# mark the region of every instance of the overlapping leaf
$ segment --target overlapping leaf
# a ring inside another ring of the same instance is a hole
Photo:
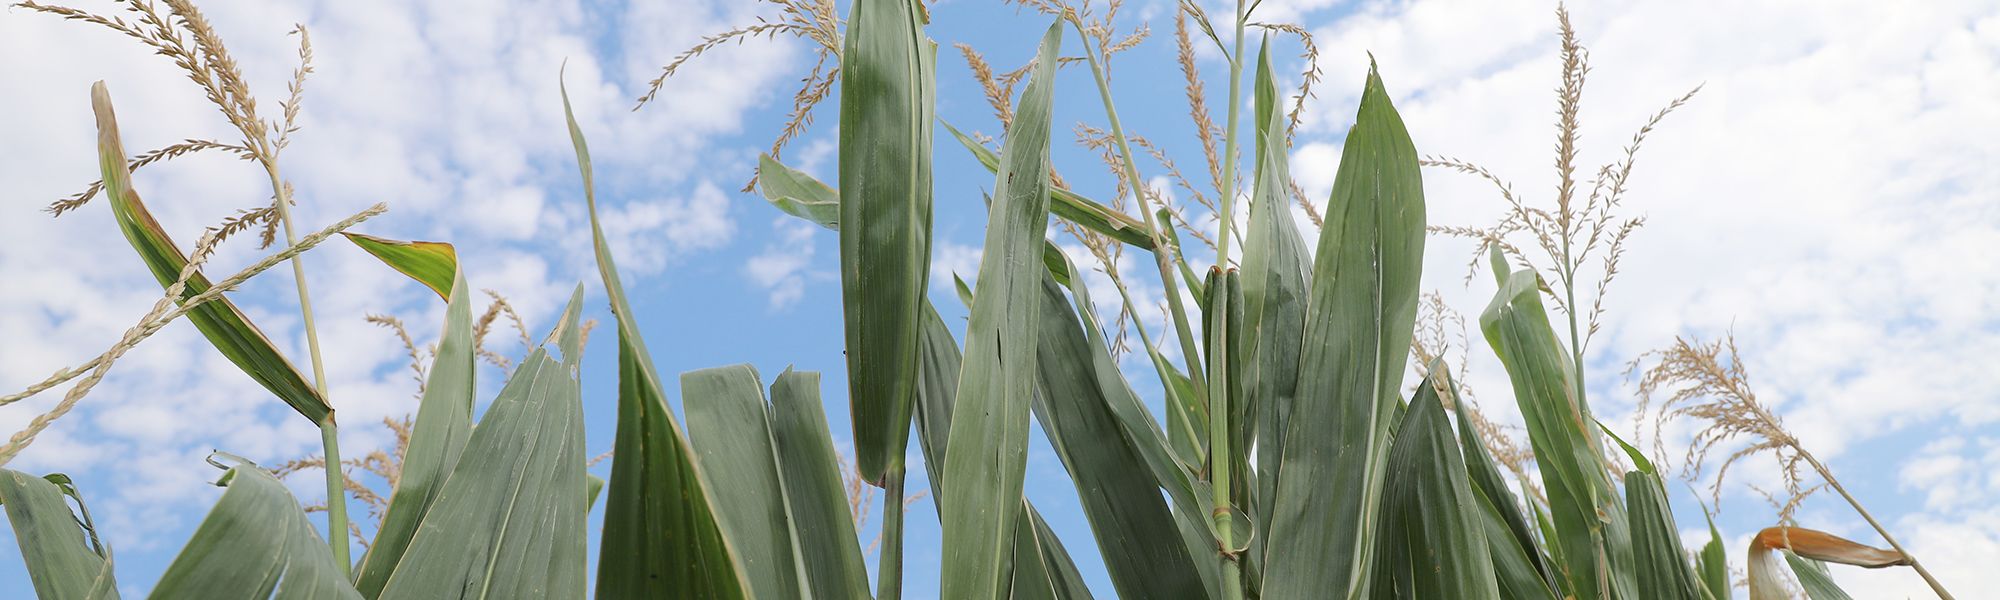
[[[1391,581],[1375,581],[1375,597],[1386,597],[1384,587],[1394,586],[1395,597],[1416,599],[1445,598],[1472,600],[1501,598],[1482,522],[1486,517],[1472,486],[1438,391],[1444,385],[1442,364],[1434,364],[1405,412],[1389,455],[1390,470],[1382,504],[1381,555],[1377,557]]]
[[[1315,258],[1300,358],[1298,395],[1288,420],[1267,548],[1263,593],[1277,599],[1359,594],[1366,592],[1392,414],[1397,404],[1415,318],[1425,230],[1424,201],[1416,151],[1372,64],[1355,124],[1346,140]]]
[[[781,476],[769,418],[759,376],[749,364],[690,371],[682,375],[681,381],[691,443],[703,468],[704,483],[727,509],[718,512],[722,530],[740,556],[754,597],[789,598],[800,597],[799,565],[795,558],[791,517]]]
[[[797,541],[798,559],[803,568],[806,586],[814,598],[865,598],[868,594],[867,574],[844,491],[835,451],[820,399],[820,374],[787,370],[778,377],[771,389],[770,423],[775,440],[784,488]]]
[[[1541,304],[1540,279],[1533,271],[1495,272],[1502,285],[1480,319],[1485,337],[1508,372],[1549,498],[1549,519],[1556,534],[1548,542],[1567,577],[1568,587],[1579,599],[1632,597],[1636,583],[1631,566],[1631,547],[1625,510],[1602,462],[1602,445],[1592,426],[1587,404],[1574,396],[1570,364]]]
[[[1627,472],[1624,482],[1634,561],[1633,566],[1638,589],[1645,590],[1646,597],[1664,600],[1699,600],[1703,597],[1696,574],[1686,559],[1661,478],[1649,469]]]
[[[228,488],[158,581],[150,595],[151,599],[210,598],[358,599],[362,598],[339,569],[326,542],[316,532],[294,497],[271,473],[246,462],[229,469],[219,482]]]
[[[839,194],[840,254],[849,385],[858,468],[864,478],[880,486],[905,452],[912,415],[920,313],[928,280],[932,202],[931,141],[934,116],[935,45],[923,35],[920,0],[859,0],[852,6],[841,59]]]
[[[118,597],[108,552],[86,537],[87,531],[78,525],[87,523],[72,512],[64,498],[65,492],[59,484],[47,478],[36,477],[17,471],[0,469],[0,505],[4,508],[29,576],[38,597],[53,600],[91,600]]]
[[[1056,216],[1070,221],[1091,231],[1143,249],[1151,250],[1154,246],[1144,224],[1130,216],[1063,188],[1052,187],[1050,191],[1050,211]],[[989,172],[998,173],[1000,166],[1000,156],[971,137],[946,122],[945,127]]]
[[[1144,463],[1111,411],[1094,369],[1089,346],[1061,287],[1051,278],[1044,278],[1034,413],[1075,485],[1112,582],[1122,598],[1169,598],[1204,587],[1189,551],[1176,534],[1174,518],[1150,473],[1134,467]]]
[[[1272,502],[1280,469],[1283,438],[1297,392],[1300,344],[1303,336],[1307,293],[1311,286],[1310,260],[1291,211],[1283,111],[1277,110],[1278,95],[1266,48],[1260,49],[1255,90],[1258,119],[1258,160],[1243,255],[1244,330],[1251,353],[1244,375],[1250,418],[1239,426],[1250,428],[1256,452],[1257,535],[1253,538],[1252,557],[1261,559],[1270,533]]]
[[[456,466],[471,434],[476,380],[469,287],[453,262],[453,285],[449,288],[445,324],[434,354],[402,464],[402,470],[383,521],[362,562],[356,578],[356,586],[366,598],[378,596],[401,561],[408,545],[443,489],[447,477]]]
[[[270,340],[227,298],[219,298],[194,308],[187,317],[211,344],[249,376],[316,425],[331,418],[333,409],[306,379],[277,349]],[[189,260],[147,210],[132,186],[131,174],[108,91],[101,81],[92,87],[92,100],[98,127],[98,148],[105,195],[121,231],[162,287],[171,287]],[[182,298],[194,296],[212,287],[208,279],[198,272],[188,279]]]
[[[579,367],[581,356],[580,316],[583,288],[579,284],[548,340],[556,342],[562,361],[551,358],[547,347],[538,347],[525,357],[482,417],[379,596],[386,599],[453,597],[583,597],[587,590],[585,517],[588,513]]]
[[[960,375],[944,472],[947,491],[941,495],[944,547],[942,597],[971,599],[999,597],[1006,592],[1006,556],[1011,554],[1025,467],[1029,407],[1036,370],[1034,356],[1040,306],[1041,253],[1048,221],[1049,149],[1054,72],[1059,57],[1062,23],[1058,20],[1042,38],[1036,66],[1018,106],[1003,148],[1003,162],[996,181]],[[843,234],[854,226],[843,218]]]
[[[599,597],[743,598],[750,586],[717,522],[715,497],[706,488],[690,447],[666,404],[663,389],[626,298],[597,214],[588,145],[575,119],[565,89],[563,97],[568,126],[577,156],[592,227],[594,253],[616,321],[619,341],[619,414],[609,495],[607,499],[596,591]]]

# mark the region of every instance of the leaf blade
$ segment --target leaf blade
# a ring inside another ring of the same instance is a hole
[[[543,346],[526,356],[473,430],[462,453],[379,596],[384,599],[427,598],[467,595],[478,597],[539,596],[580,597],[587,591],[585,522],[587,513],[581,406],[579,322],[583,289],[579,284],[549,339],[556,341],[563,359],[558,363]]]
[[[959,377],[944,474],[948,489],[941,499],[945,550],[942,598],[997,598],[1005,589],[1005,557],[1009,554],[1023,485],[1031,388],[1035,375],[1034,351],[1040,304],[1037,299],[1049,193],[1049,142],[1054,70],[1061,42],[1062,22],[1053,23],[1041,41],[1037,64],[1017,109],[1004,146],[1002,168],[997,178],[961,373]]]
[[[1353,597],[1367,593],[1371,556],[1391,415],[1399,402],[1401,380],[1415,318],[1424,236],[1424,203],[1416,151],[1372,64],[1354,127],[1348,135],[1322,231],[1314,266],[1301,354],[1297,404],[1289,418],[1289,432],[1331,432],[1318,435],[1286,435],[1274,502],[1264,593],[1276,597],[1305,597],[1335,592]]]
[[[468,285],[454,264],[454,282],[448,292],[445,325],[436,348],[402,464],[402,470],[385,515],[357,573],[356,587],[366,598],[379,596],[457,463],[471,435],[476,375]]]
[[[444,299],[449,300],[459,273],[455,249],[451,244],[436,242],[395,240],[348,232],[342,232],[348,240],[398,271],[423,284]]]
[[[704,483],[728,509],[717,513],[723,532],[742,558],[754,597],[799,598],[800,585],[792,540],[793,527],[784,486],[780,483],[779,465],[760,378],[748,364],[684,372],[681,382],[690,442],[703,469]]]
[[[799,559],[806,575],[806,583],[815,598],[864,598],[868,596],[867,573],[844,491],[833,444],[820,399],[819,373],[785,370],[771,388],[771,420],[777,444],[786,495],[798,539]]]
[[[663,389],[626,298],[596,210],[593,175],[588,146],[564,89],[563,100],[568,128],[576,154],[592,228],[594,256],[616,321],[619,341],[619,414],[614,452],[623,459],[614,458],[606,503],[605,535],[601,538],[596,593],[602,597],[644,597],[743,598],[750,585],[716,520],[713,497],[705,487],[692,450],[666,404]],[[656,485],[678,490],[682,498],[671,502],[667,494],[648,494]]]
[[[320,424],[332,418],[333,410],[321,395],[258,328],[228,298],[217,298],[188,312],[187,317],[218,351],[245,373],[313,423]],[[171,287],[189,260],[147,210],[132,186],[130,172],[108,90],[101,81],[92,86],[92,100],[99,133],[98,148],[105,195],[121,231],[163,288]],[[195,272],[186,283],[182,299],[192,297],[212,287],[207,277]]]
[[[362,598],[337,568],[327,544],[320,538],[294,498],[282,483],[255,465],[245,464],[230,469],[221,480],[228,488],[166,570],[150,594],[150,598]]]
[[[63,496],[63,492],[58,485],[46,479],[11,470],[0,469],[0,508],[4,508],[37,597],[60,600],[91,598],[99,577],[110,578],[110,560],[93,550]],[[114,585],[108,597],[117,598]]]
[[[932,192],[930,147],[934,78],[927,55],[935,52],[923,35],[918,0],[860,0],[852,8],[841,58],[839,222],[840,258],[849,383],[858,468],[863,478],[879,486],[905,451],[911,421],[921,306],[928,283]]]

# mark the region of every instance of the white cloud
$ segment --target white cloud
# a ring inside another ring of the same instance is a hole
[[[1802,11],[1785,3],[1692,2],[1676,3],[1613,2],[1570,7],[1593,66],[1584,94],[1582,174],[1615,158],[1633,130],[1667,101],[1702,83],[1702,93],[1653,133],[1639,156],[1627,213],[1650,218],[1631,244],[1607,299],[1608,319],[1594,346],[1593,402],[1612,424],[1630,412],[1631,391],[1615,374],[1621,363],[1686,333],[1713,339],[1734,330],[1760,396],[1778,410],[1803,442],[1840,470],[1850,449],[1902,435],[1934,439],[1966,434],[2000,421],[2000,378],[1974,358],[2000,352],[1994,298],[2000,298],[2000,271],[1976,260],[2000,244],[2000,222],[1990,206],[2000,189],[2000,148],[1989,140],[2000,127],[2000,7],[1981,2],[1937,2],[1916,7],[1840,2]],[[1310,195],[1324,202],[1371,50],[1421,153],[1464,157],[1494,170],[1532,203],[1550,204],[1554,95],[1558,73],[1553,5],[1540,2],[1459,2],[1361,3],[1353,16],[1316,29],[1326,76],[1309,108],[1292,171]],[[1910,529],[1912,549],[1927,560],[1944,560],[1992,546],[2000,535],[1977,526],[1946,536],[1943,523],[1974,521],[2000,494],[1974,472],[1992,469],[1983,446],[1968,437],[1961,448],[1933,447],[1896,472],[1858,470],[1847,483],[1871,489],[1877,514]],[[1438,169],[1425,174],[1431,223],[1474,226],[1494,221],[1504,206],[1488,182]],[[1463,311],[1477,311],[1492,291],[1484,275],[1461,286],[1469,244],[1433,237],[1425,266],[1427,282]],[[1769,514],[1748,486],[1774,487],[1773,464],[1757,461],[1741,466],[1725,496],[1725,513]],[[1901,569],[1845,575],[1866,598],[1928,593]],[[1469,384],[1486,394],[1486,407],[1506,414],[1504,373],[1477,342]],[[1805,524],[1873,538],[1852,512],[1826,509]],[[1956,588],[1992,580],[1990,570],[1967,568],[1943,577]],[[1668,431],[1670,449],[1688,433],[1684,427]]]
[[[776,218],[772,224],[772,239],[762,253],[749,259],[745,266],[746,275],[757,285],[767,291],[771,309],[788,308],[803,296],[809,275],[807,271],[814,253],[814,239],[818,226],[790,216]]]
[[[474,286],[506,292],[532,326],[544,326],[577,278],[593,272],[578,178],[555,85],[563,61],[578,118],[594,145],[599,198],[628,278],[731,243],[735,227],[724,186],[748,175],[754,152],[713,143],[741,128],[743,115],[775,98],[797,44],[784,40],[737,45],[693,63],[644,111],[627,110],[664,61],[708,32],[751,19],[755,6],[711,0],[679,0],[604,7],[572,0],[465,1],[406,3],[366,0],[322,5],[288,2],[205,5],[268,112],[274,112],[291,72],[296,38],[283,35],[297,21],[312,29],[317,73],[308,81],[302,124],[282,164],[298,191],[297,223],[304,233],[380,201],[392,210],[357,229],[388,237],[453,241]],[[0,276],[11,284],[0,296],[0,335],[35,343],[0,347],[0,387],[12,391],[103,351],[150,306],[161,292],[117,233],[101,200],[56,221],[35,210],[96,178],[95,134],[86,92],[92,80],[108,81],[128,150],[137,152],[192,137],[233,141],[230,128],[173,66],[135,42],[98,28],[16,8],[0,17],[0,75],[12,92],[0,101],[0,137],[8,148],[0,172],[12,201],[0,221]],[[218,447],[268,464],[318,451],[314,429],[215,353],[193,328],[177,322],[125,356],[96,391],[11,465],[28,471],[97,471],[85,491],[111,543],[128,556],[178,544],[157,536],[185,530],[219,494],[201,457]],[[414,408],[403,355],[391,336],[360,319],[369,312],[402,315],[421,344],[435,337],[443,313],[435,297],[338,239],[307,255],[306,264],[345,450],[354,456],[388,441],[373,422]],[[143,169],[135,182],[161,223],[186,246],[202,227],[269,196],[265,177],[254,166],[221,156],[196,155]],[[289,268],[280,266],[232,296],[303,371],[310,373]],[[60,398],[61,389],[0,409],[0,430],[12,433]],[[220,251],[211,272],[228,272],[263,253],[247,242],[232,242]],[[320,496],[316,482],[296,485],[302,499]]]
[[[941,292],[956,295],[954,277],[963,279],[970,285],[976,285],[983,248],[977,245],[966,245],[940,240],[934,240],[932,251],[930,279],[934,288]]]

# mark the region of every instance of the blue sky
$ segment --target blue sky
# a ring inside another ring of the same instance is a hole
[[[2000,148],[2000,8],[1976,2],[1813,4],[1604,2],[1575,6],[1577,27],[1595,65],[1584,100],[1584,165],[1607,163],[1651,112],[1700,83],[1707,87],[1647,141],[1627,209],[1650,222],[1633,240],[1591,353],[1593,406],[1616,427],[1632,422],[1633,386],[1619,375],[1627,361],[1680,335],[1737,335],[1759,393],[1953,589],[1999,583],[2000,535],[2000,380],[1980,358],[2000,350],[2000,270],[1979,259],[2000,243]],[[570,88],[595,154],[611,235],[643,326],[663,374],[748,361],[770,378],[788,366],[821,372],[837,443],[848,443],[835,236],[782,215],[739,187],[779,126],[812,55],[803,41],[758,39],[711,50],[672,79],[658,103],[627,111],[659,66],[702,36],[776,12],[760,3],[694,0],[618,4],[549,0],[313,3],[288,0],[208,8],[254,85],[274,106],[292,66],[291,22],[312,28],[318,64],[286,170],[300,190],[300,218],[314,228],[382,200],[392,211],[358,229],[375,235],[456,242],[473,285],[506,294],[539,337],[576,281],[587,283],[590,318],[609,319],[589,256],[580,194],[556,93],[556,69],[567,58]],[[228,134],[227,127],[168,63],[104,31],[15,9],[0,15],[0,181],[9,181],[0,228],[0,311],[0,388],[14,390],[103,351],[159,294],[97,204],[55,221],[37,209],[95,178],[87,84],[103,78],[112,87],[129,148]],[[1307,104],[1291,167],[1308,197],[1323,203],[1371,51],[1421,151],[1488,165],[1532,202],[1549,198],[1556,39],[1552,2],[1409,2],[1265,1],[1258,19],[1300,23],[1315,33],[1324,78]],[[271,464],[317,451],[315,431],[209,350],[190,326],[174,325],[124,359],[101,387],[7,468],[74,475],[116,553],[122,588],[143,594],[220,493],[201,457],[218,448]],[[348,456],[388,443],[376,420],[414,410],[413,385],[394,337],[362,320],[369,312],[401,316],[422,344],[434,337],[443,312],[434,297],[348,246],[329,245],[307,263]],[[1116,59],[1113,85],[1124,122],[1160,145],[1191,175],[1203,170],[1174,59],[1171,1],[1132,0],[1116,25],[1151,27],[1152,38]],[[998,130],[954,43],[971,44],[1003,71],[1025,63],[1049,18],[996,1],[938,0],[929,34],[941,44],[939,114],[965,130]],[[220,156],[194,156],[141,170],[136,185],[181,240],[267,194],[255,167]],[[949,274],[974,275],[992,178],[947,137],[938,140],[933,302],[960,326]],[[1071,485],[1055,455],[1039,440],[1029,454],[1027,494],[1044,512],[1101,596],[1111,596]],[[1738,566],[1749,535],[1775,518],[1753,487],[1778,483],[1770,461],[1750,461],[1723,487],[1719,521]],[[1487,183],[1439,170],[1425,173],[1431,224],[1479,225],[1498,217],[1503,204]],[[234,296],[299,362],[305,357],[288,273],[271,272]],[[586,354],[584,394],[590,450],[609,450],[616,412],[612,336],[596,336]],[[1471,319],[1492,291],[1484,276],[1464,283],[1465,243],[1433,238],[1423,284]],[[928,498],[912,505],[906,562],[910,597],[934,596],[940,550],[935,515]],[[1474,330],[1465,380],[1495,420],[1518,424],[1502,371]],[[1056,131],[1105,121],[1087,72],[1070,67],[1057,80]],[[787,152],[787,162],[830,179],[837,119],[833,103]],[[1096,155],[1059,135],[1054,157],[1073,187],[1105,200],[1114,193]],[[1844,570],[1837,575],[1859,597],[1923,596],[1911,573]],[[1802,524],[1873,542],[1864,525],[1832,497],[1814,497],[1800,514]],[[0,596],[30,593],[15,545],[0,543]],[[0,409],[0,429],[10,433],[53,404],[58,391]],[[1198,56],[1219,119],[1225,64],[1206,48]],[[1689,427],[1671,426],[1659,460],[1678,467]],[[1700,509],[1684,486],[1675,498],[1683,530],[1700,528]],[[1288,39],[1276,54],[1288,87],[1304,67]],[[223,248],[219,265],[242,265],[258,253],[242,241]],[[1143,268],[1127,268],[1139,295],[1159,300]],[[293,482],[302,500],[318,499],[317,478]],[[1152,187],[1166,187],[1159,164],[1140,164]],[[498,389],[499,371],[485,370],[481,396]],[[1141,370],[1127,369],[1140,390],[1156,389]]]

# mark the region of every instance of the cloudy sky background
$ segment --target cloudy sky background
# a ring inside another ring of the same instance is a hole
[[[1608,423],[1629,428],[1633,392],[1622,365],[1678,335],[1737,335],[1758,394],[1961,596],[2000,583],[2000,378],[1989,362],[2000,349],[2000,270],[1989,261],[2000,232],[2000,7],[1990,2],[1788,2],[1594,2],[1573,7],[1576,26],[1594,61],[1583,108],[1585,169],[1611,160],[1647,116],[1699,83],[1704,91],[1656,131],[1642,151],[1626,210],[1650,222],[1632,241],[1591,353],[1593,402]],[[777,128],[812,54],[804,41],[763,39],[717,49],[683,69],[652,106],[627,110],[663,62],[702,36],[776,12],[756,3],[700,0],[611,3],[556,1],[316,2],[207,2],[207,10],[270,111],[281,97],[294,57],[293,22],[311,28],[317,57],[299,133],[284,160],[308,231],[381,201],[392,211],[358,229],[387,237],[455,242],[472,285],[507,294],[539,337],[571,286],[587,282],[590,317],[609,319],[589,256],[586,225],[555,83],[562,62],[596,161],[611,236],[662,372],[750,361],[769,376],[789,365],[826,372],[829,418],[846,444],[835,238],[736,191]],[[13,391],[103,351],[160,295],[99,202],[53,221],[39,208],[96,178],[89,82],[107,81],[132,151],[195,137],[230,139],[230,128],[171,64],[107,30],[12,8],[0,13],[0,251],[0,387]],[[1325,79],[1308,105],[1291,166],[1309,198],[1324,202],[1371,51],[1421,153],[1462,157],[1488,166],[1534,203],[1551,198],[1557,48],[1552,3],[1537,1],[1404,3],[1266,0],[1258,19],[1302,23],[1316,34]],[[124,591],[145,592],[220,493],[202,457],[217,448],[272,464],[318,451],[314,429],[215,354],[191,327],[176,323],[124,358],[100,388],[7,468],[74,475],[116,556]],[[433,295],[338,241],[306,259],[347,456],[388,443],[378,419],[414,410],[413,387],[397,341],[363,315],[400,315],[423,343],[436,336],[443,310]],[[930,33],[941,44],[939,113],[962,128],[998,132],[952,42],[971,43],[1004,70],[1025,62],[1047,18],[990,0],[939,0]],[[1151,25],[1154,37],[1118,59],[1114,85],[1126,123],[1165,147],[1189,172],[1201,168],[1172,56],[1172,1],[1131,0],[1118,25]],[[185,242],[236,209],[261,204],[269,186],[254,166],[213,154],[142,169],[136,183],[165,227]],[[939,141],[934,297],[938,307],[957,307],[948,274],[974,274],[984,221],[978,196],[993,180],[948,140]],[[1053,453],[1040,443],[1030,451],[1028,488],[1103,596],[1111,595],[1070,484]],[[1717,517],[1738,567],[1749,535],[1775,518],[1753,487],[1776,487],[1775,466],[1763,460],[1740,467]],[[302,365],[305,355],[288,269],[257,278],[233,298]],[[1431,224],[1491,223],[1504,206],[1488,184],[1454,172],[1425,172]],[[616,411],[612,336],[598,336],[586,356],[585,400],[591,452],[609,449]],[[1464,283],[1465,243],[1433,238],[1424,284],[1473,317],[1493,291],[1484,275]],[[907,560],[912,598],[935,593],[939,551],[934,513],[928,500],[915,505]],[[1517,422],[1503,373],[1473,330],[1468,382],[1497,420]],[[1105,121],[1086,73],[1069,68],[1058,81],[1057,128]],[[1913,572],[1835,570],[1856,597],[1926,597]],[[833,174],[834,108],[830,103],[787,160],[824,178]],[[1059,137],[1056,158],[1073,184],[1102,199],[1113,193],[1094,156]],[[1875,543],[1865,524],[1830,495],[1807,503],[1802,523]],[[57,401],[61,389],[0,409],[0,432],[13,432]],[[16,547],[0,543],[0,596],[31,593]],[[216,262],[227,271],[260,255],[248,241],[225,245]],[[1701,527],[1695,496],[1681,489],[1675,498],[1684,530]],[[1226,89],[1220,56],[1203,51],[1213,98]],[[1296,75],[1298,47],[1285,41],[1277,71]],[[301,499],[319,498],[317,478],[294,482]],[[498,371],[486,369],[481,395],[498,388]],[[1672,428],[1665,463],[1681,463]]]

